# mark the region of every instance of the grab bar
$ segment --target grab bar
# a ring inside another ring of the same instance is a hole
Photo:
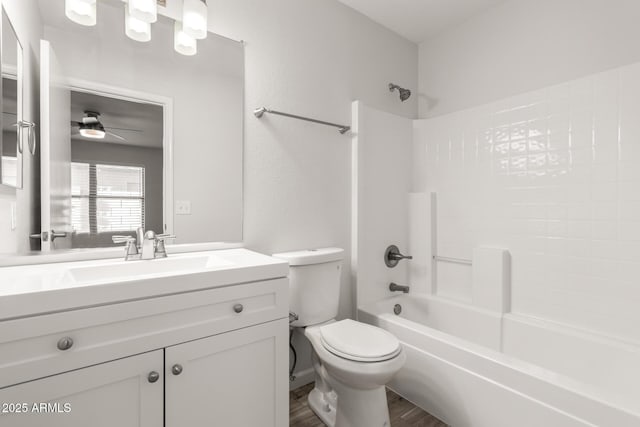
[[[433,260],[442,262],[459,264],[468,265],[472,265],[472,260],[448,257],[438,256],[433,256]]]

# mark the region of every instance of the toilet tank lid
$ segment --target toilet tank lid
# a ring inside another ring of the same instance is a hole
[[[318,264],[342,260],[344,255],[344,249],[331,247],[329,248],[325,248],[311,249],[273,254],[273,257],[285,260],[289,262],[290,266],[296,266]]]

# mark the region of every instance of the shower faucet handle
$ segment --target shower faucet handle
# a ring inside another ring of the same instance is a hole
[[[400,260],[405,259],[412,260],[412,256],[407,255],[403,255],[399,250],[399,248],[395,245],[390,245],[386,250],[384,255],[385,265],[390,268],[392,268],[396,266]]]

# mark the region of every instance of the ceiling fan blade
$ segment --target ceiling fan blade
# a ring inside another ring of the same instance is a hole
[[[70,123],[72,127],[79,127],[83,124],[81,122],[75,121],[71,121]]]
[[[127,141],[127,139],[121,136],[111,132],[107,131],[106,133],[109,135],[114,137],[123,141]]]
[[[110,130],[116,130],[134,132],[143,132],[142,130],[136,129],[119,128],[113,127],[105,127],[105,129]]]

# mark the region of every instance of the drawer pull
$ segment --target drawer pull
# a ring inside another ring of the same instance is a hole
[[[182,373],[183,369],[183,368],[180,364],[176,364],[172,366],[171,370],[174,376],[175,375],[179,375]]]
[[[234,313],[240,313],[242,312],[244,308],[242,304],[236,304],[233,306],[233,310],[236,312]]]
[[[57,341],[57,348],[62,351],[66,351],[72,347],[74,342],[72,338],[70,337],[64,337]]]
[[[149,383],[153,383],[157,382],[160,376],[158,372],[154,371],[153,371],[149,373],[148,377],[148,381]]]

